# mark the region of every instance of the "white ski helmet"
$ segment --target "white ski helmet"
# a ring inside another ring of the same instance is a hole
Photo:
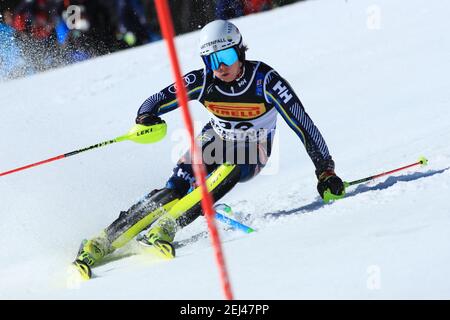
[[[237,50],[240,57],[241,58],[242,51],[246,52],[243,47],[242,36],[240,33],[238,28],[232,23],[228,21],[222,20],[216,20],[205,25],[201,31],[200,36],[200,43],[199,47],[201,56],[206,56],[218,51],[232,47],[236,47]]]

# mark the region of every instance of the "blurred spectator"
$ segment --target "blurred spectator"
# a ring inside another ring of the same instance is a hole
[[[272,0],[244,0],[244,12],[247,16],[249,14],[267,10],[271,9],[273,5]]]
[[[190,31],[190,21],[193,11],[193,5],[194,1],[178,0],[169,0],[169,5],[171,9],[172,15],[174,17],[173,21],[174,23],[174,27],[176,34],[180,34],[185,33]]]
[[[31,35],[35,38],[41,40],[46,40],[50,38],[53,34],[54,25],[53,24],[52,18],[50,15],[51,9],[48,4],[46,0],[37,0],[34,7],[32,7],[32,12]]]
[[[56,13],[54,9],[55,1],[41,0],[22,0],[16,8],[13,23],[13,27],[20,32],[25,32],[29,34],[33,37],[40,40],[49,38],[52,34],[54,25],[53,16]]]
[[[74,63],[84,61],[89,59],[94,56],[86,45],[83,34],[78,30],[72,30],[69,35],[67,41],[63,47],[64,57],[64,61],[68,63]]]
[[[225,20],[244,15],[244,10],[243,1],[241,0],[217,0],[216,3],[216,18]]]
[[[12,26],[13,24],[13,15],[11,11],[9,10],[5,10],[2,14],[0,11],[0,24],[4,24],[8,26]]]
[[[56,45],[56,41],[54,33],[54,14],[56,13],[53,9],[54,2],[43,0],[22,0],[15,10],[13,22],[13,27],[19,32],[17,35],[18,43],[24,55],[23,56],[28,66],[33,66],[34,69],[42,71],[54,67],[58,64],[54,55]]]
[[[10,11],[6,11],[2,14],[0,14],[0,80],[2,79],[15,78],[24,75],[28,73],[25,62],[23,58],[15,36],[15,30],[10,26],[13,22],[12,15]]]
[[[303,0],[274,0],[272,1],[274,6],[281,6],[294,3],[300,1],[305,1]]]
[[[153,33],[148,22],[142,2],[139,0],[116,0],[116,10],[118,14],[118,39],[122,40],[130,47],[137,45],[141,45],[150,42],[154,37]]]
[[[70,14],[69,10],[62,11],[62,17],[58,22],[55,28],[56,36],[60,47],[59,54],[61,63],[73,63],[87,60],[93,56],[89,49],[89,41],[85,33],[90,29],[90,24],[87,20],[86,16],[80,15],[80,20],[74,23],[70,20]],[[79,6],[80,13],[85,13],[85,8],[82,6]]]
[[[156,41],[161,39],[159,22],[158,21],[154,0],[142,0],[142,3],[144,7],[145,13],[146,18],[147,16],[148,26],[151,33],[150,38],[152,39],[149,41]]]
[[[65,0],[64,6],[66,9],[74,5],[79,7],[81,11],[81,18],[82,22],[71,26],[72,30],[76,30],[75,35],[79,39],[85,41],[85,47],[89,50],[92,55],[103,55],[115,51],[119,48],[119,44],[116,38],[117,26],[117,18],[115,2],[112,0]],[[81,35],[77,34],[81,31]]]
[[[31,11],[32,1],[30,0],[25,0],[20,3],[16,8],[14,13],[13,24],[14,29],[15,29],[20,32],[26,33],[30,33],[31,31],[32,9]]]
[[[0,0],[0,12],[8,8],[0,25],[1,29],[0,57],[2,65],[2,73],[15,74],[24,73],[24,65],[33,67],[27,69],[26,73],[33,69],[38,71],[74,62],[82,61],[92,57],[147,43],[161,39],[159,25],[153,0]],[[172,13],[176,35],[196,30],[215,19],[229,19],[261,11],[301,0],[168,0]]]
[[[210,21],[214,20],[215,16],[215,2],[208,0],[195,0],[191,2],[189,25],[189,31],[197,30],[200,29]]]

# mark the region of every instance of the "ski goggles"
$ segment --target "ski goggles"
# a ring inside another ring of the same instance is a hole
[[[230,48],[215,52],[207,56],[202,56],[202,58],[204,62],[207,67],[213,70],[215,70],[219,69],[219,68],[222,63],[228,66],[230,66],[234,64],[239,59],[235,47]]]

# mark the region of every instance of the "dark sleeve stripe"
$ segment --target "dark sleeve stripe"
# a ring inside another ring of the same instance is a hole
[[[177,99],[175,99],[173,100],[160,106],[158,110],[158,115],[160,115],[166,113],[175,109],[179,106],[178,105]],[[202,91],[203,87],[204,86],[202,86],[195,88],[188,92],[188,96],[189,100],[195,100],[200,92]]]
[[[304,128],[308,136],[311,137],[313,144],[316,145],[319,151],[324,158],[330,157],[328,148],[322,136],[312,121],[301,106],[296,102],[291,109],[291,112],[294,117],[293,117],[283,108],[281,103],[270,93],[266,91],[266,93],[271,99],[275,103],[275,107],[283,117],[288,124],[297,134],[300,138],[303,144],[307,147],[306,141],[307,141],[305,133],[301,128],[302,127]]]
[[[266,92],[266,94],[270,97],[271,101],[275,103],[275,107],[277,110],[282,116],[291,128],[295,131],[302,141],[304,145],[306,141],[305,136],[303,132],[296,122],[289,116],[280,103],[270,92]]]
[[[157,115],[161,115],[178,108],[178,105],[175,92],[176,88],[176,84],[172,84],[157,93],[156,93],[149,97],[141,106],[138,111],[138,115],[145,113],[149,113]],[[204,69],[196,70],[184,75],[184,78],[186,89],[189,90],[188,95],[189,100],[195,100],[199,98],[204,88],[205,78]]]
[[[147,113],[155,113],[155,110],[159,104],[159,103],[165,99],[165,96],[163,92],[159,92],[151,96],[143,103],[138,112],[138,114]]]
[[[306,131],[317,146],[320,152],[323,156],[325,158],[329,157],[329,151],[325,142],[322,136],[317,128],[311,119],[306,113],[302,106],[296,103],[291,107],[291,112],[297,121],[304,127]]]

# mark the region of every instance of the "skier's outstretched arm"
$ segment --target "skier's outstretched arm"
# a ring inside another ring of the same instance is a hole
[[[342,181],[334,172],[335,164],[330,154],[326,143],[320,132],[306,112],[300,100],[288,82],[272,69],[266,76],[265,81],[265,95],[267,102],[272,104],[295,133],[297,134],[304,145],[308,154],[316,168],[315,172],[319,181],[318,190],[322,197],[325,190],[329,189],[334,194],[341,194],[344,189]]]
[[[154,94],[145,100],[143,104],[140,107],[137,114],[136,123],[147,125],[153,124],[158,121],[159,117],[164,114],[176,109],[178,106],[176,95],[176,87],[175,83],[170,85],[159,92]],[[195,100],[199,99],[203,91],[204,85],[204,69],[200,69],[188,73],[184,76],[184,80],[188,95],[189,100]]]

